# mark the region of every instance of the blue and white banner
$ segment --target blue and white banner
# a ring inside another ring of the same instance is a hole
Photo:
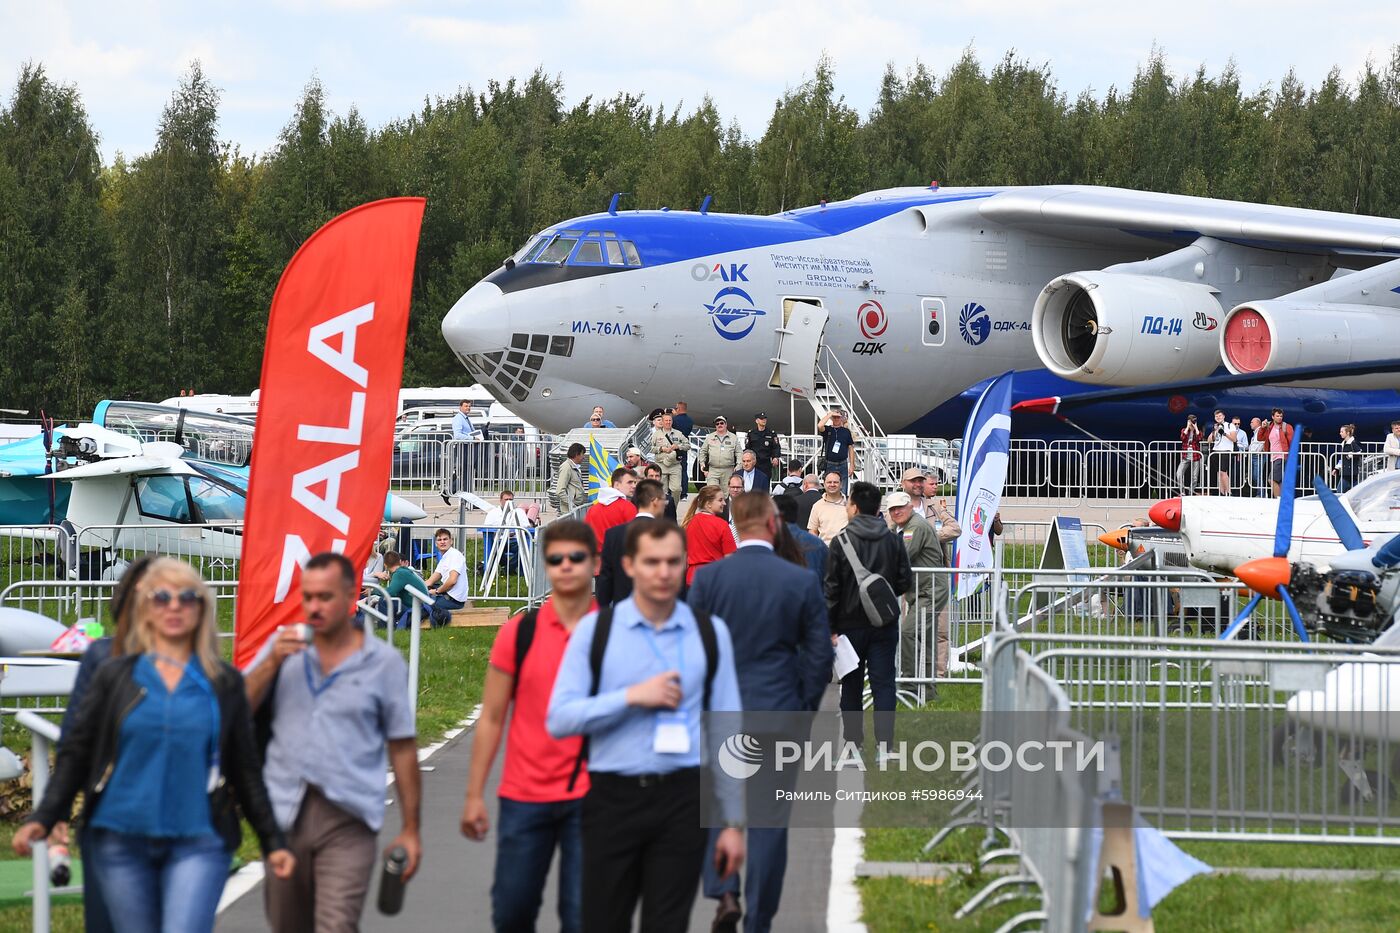
[[[957,598],[962,599],[972,595],[985,579],[985,571],[993,566],[994,556],[989,534],[994,517],[998,511],[1008,469],[1011,421],[1010,417],[1013,377],[1010,371],[994,379],[976,403],[969,417],[960,458],[956,515],[962,530],[956,544],[954,564],[957,569]]]

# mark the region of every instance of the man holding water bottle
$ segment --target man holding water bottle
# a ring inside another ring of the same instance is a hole
[[[402,848],[407,857],[401,876],[407,882],[420,861],[419,806],[421,787],[413,710],[408,700],[406,663],[396,650],[353,625],[360,576],[344,555],[325,553],[311,557],[300,576],[305,623],[283,628],[266,643],[244,679],[253,710],[271,702],[271,738],[266,749],[264,775],[276,817],[297,859],[296,872],[288,879],[267,878],[264,905],[270,928],[278,933],[313,930],[323,933],[356,931],[378,857],[376,836],[384,820],[386,763],[392,765],[404,828],[388,849]]]

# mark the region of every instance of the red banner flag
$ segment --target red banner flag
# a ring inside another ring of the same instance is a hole
[[[425,203],[421,198],[394,198],[363,205],[332,219],[301,246],[284,271],[272,302],[265,347],[256,434],[252,455],[237,612],[234,664],[244,668],[277,627],[300,619],[299,573],[309,556],[329,549],[343,553],[359,567],[364,567],[382,522],[391,469],[394,424],[402,373],[414,262]]]

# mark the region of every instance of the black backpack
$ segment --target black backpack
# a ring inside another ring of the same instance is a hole
[[[613,619],[613,606],[600,608],[590,647],[590,661],[591,681],[589,696],[596,696],[598,692],[602,667]],[[713,682],[718,666],[718,651],[716,632],[709,614],[694,612],[707,663],[703,694],[703,711],[710,711]],[[572,790],[588,756],[589,748],[589,737],[585,735],[568,784],[568,789]],[[517,662],[520,658],[518,634],[517,639]]]

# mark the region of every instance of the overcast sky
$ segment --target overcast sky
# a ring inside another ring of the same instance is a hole
[[[78,85],[107,160],[119,150],[130,156],[150,150],[162,107],[190,61],[197,57],[222,94],[221,131],[247,154],[269,149],[311,75],[318,75],[337,114],[355,104],[372,127],[415,111],[426,97],[544,69],[563,78],[568,102],[625,91],[644,93],[649,102],[691,107],[709,93],[726,120],[737,118],[748,135],[761,134],[778,96],[808,78],[823,50],[833,59],[839,91],[863,114],[868,113],[887,62],[903,70],[918,60],[942,74],[969,44],[988,66],[1011,49],[1035,63],[1049,62],[1061,89],[1074,96],[1087,87],[1100,96],[1112,85],[1125,86],[1156,43],[1175,72],[1188,73],[1202,64],[1214,74],[1233,57],[1249,90],[1273,83],[1291,66],[1311,86],[1336,65],[1351,79],[1369,58],[1384,64],[1400,34],[1400,2],[1337,0],[1322,6],[1308,0],[1177,0],[1166,13],[1155,5],[1056,0],[823,2],[816,0],[709,0],[699,5],[660,0],[567,0],[526,4],[416,0],[206,0],[200,3],[133,0],[81,3],[52,0],[0,0],[0,93],[9,98],[19,66],[27,60],[42,62],[53,79]]]

